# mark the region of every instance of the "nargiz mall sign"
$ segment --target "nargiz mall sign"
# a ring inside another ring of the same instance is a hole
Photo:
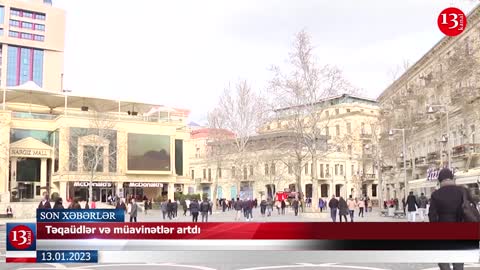
[[[40,149],[27,149],[17,148],[14,148],[10,149],[10,156],[27,157],[49,157],[50,155],[50,150]]]

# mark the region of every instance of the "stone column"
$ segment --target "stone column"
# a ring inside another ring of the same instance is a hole
[[[10,186],[8,191],[9,191],[11,195],[12,190],[13,191],[17,191],[17,197],[19,193],[18,194],[19,190],[17,188],[17,163],[18,159],[17,157],[13,157],[9,160],[11,160],[11,168],[10,172],[11,180],[11,184]]]
[[[175,190],[174,187],[174,183],[168,183],[168,199],[173,201],[174,199],[174,194]]]
[[[41,194],[42,196],[44,191],[45,193],[47,190],[47,160],[46,158],[42,158],[41,161],[40,178]],[[49,196],[51,195],[50,193]]]
[[[68,199],[67,182],[63,181],[59,182],[59,192],[58,192],[60,196],[63,200],[65,203]]]

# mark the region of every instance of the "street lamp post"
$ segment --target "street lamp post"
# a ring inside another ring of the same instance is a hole
[[[402,132],[403,146],[403,152],[402,154],[403,158],[404,176],[404,199],[406,200],[408,193],[407,171],[406,164],[406,146],[405,129],[391,129],[389,132],[389,136],[393,136],[395,131],[400,131]]]
[[[438,107],[443,108],[445,109],[446,119],[447,134],[446,139],[446,143],[448,159],[448,168],[450,168],[452,167],[451,160],[451,146],[449,137],[450,135],[449,117],[449,113],[448,106],[446,105],[428,105],[428,108],[427,113],[430,114],[436,113],[435,112],[433,108]]]

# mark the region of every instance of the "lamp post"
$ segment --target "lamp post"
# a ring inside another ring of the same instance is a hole
[[[406,144],[405,133],[405,129],[390,129],[389,134],[390,138],[391,137],[394,135],[395,131],[400,131],[402,132],[403,144],[403,152],[402,154],[403,158],[404,176],[404,197],[405,201],[407,199],[408,191],[407,173],[406,164]]]
[[[447,135],[446,137],[442,137],[442,141],[446,141],[447,152],[448,158],[448,168],[450,168],[452,167],[451,160],[451,149],[449,136],[450,136],[449,116],[448,106],[446,105],[428,105],[428,108],[427,113],[430,114],[436,113],[434,110],[435,106],[436,107],[444,108],[445,110],[446,117]]]

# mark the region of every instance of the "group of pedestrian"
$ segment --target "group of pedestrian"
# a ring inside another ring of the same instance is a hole
[[[262,217],[265,217],[265,214],[267,217],[271,216],[271,215],[273,211],[273,202],[271,198],[266,199],[268,200],[262,200],[260,204],[260,208]]]
[[[179,218],[178,217],[178,209],[179,205],[178,201],[172,201],[170,198],[168,201],[164,201],[160,203],[160,206],[163,216],[164,221],[167,217],[170,220]]]
[[[364,218],[364,213],[368,211],[367,208],[369,197],[365,197],[360,199],[354,199],[352,195],[349,196],[348,200],[345,200],[341,195],[338,200],[334,194],[327,205],[330,209],[331,218],[333,222],[336,222],[337,216],[337,212],[339,217],[339,221],[345,220],[345,222],[348,222],[347,216],[351,217],[350,218],[350,222],[354,222],[355,211],[357,207],[359,210],[358,216]]]

